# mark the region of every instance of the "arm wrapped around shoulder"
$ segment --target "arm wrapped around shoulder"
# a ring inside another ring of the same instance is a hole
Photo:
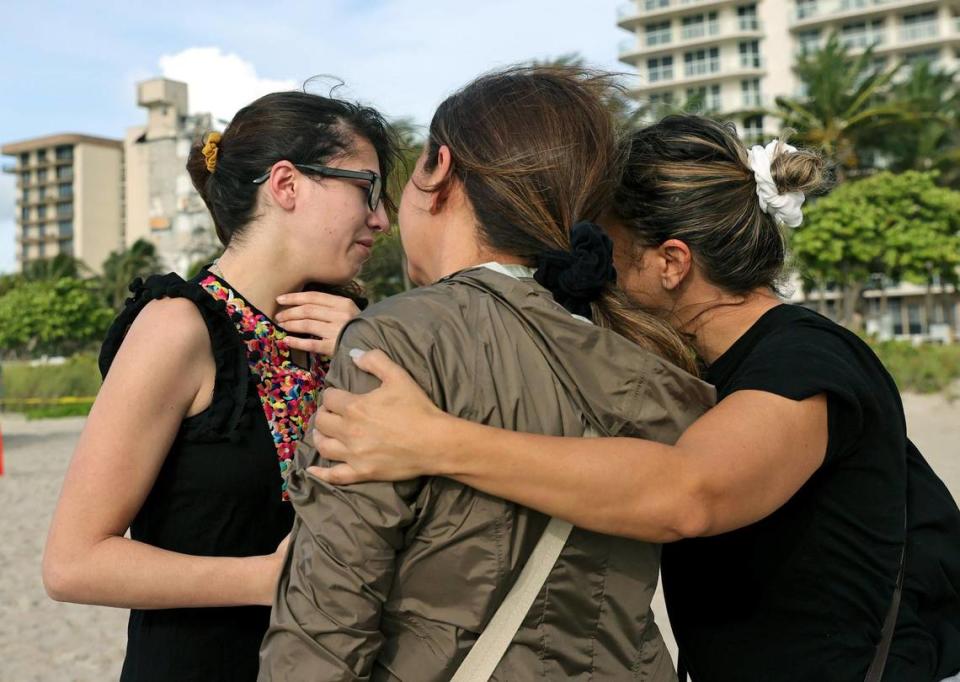
[[[307,443],[300,446],[289,479],[289,495],[296,512],[290,546],[277,588],[269,628],[261,646],[260,682],[295,682],[301,680],[368,680],[383,640],[380,630],[380,610],[392,587],[396,553],[403,548],[406,528],[417,519],[414,503],[422,486],[421,479],[394,483],[373,482],[344,487],[330,486],[305,471],[308,466],[324,464],[316,451]],[[356,368],[348,352],[353,348],[368,349],[379,348],[392,355],[416,376],[425,376],[423,349],[413,348],[383,331],[376,321],[358,319],[346,327],[327,377],[327,385],[360,393],[375,389],[378,380]]]

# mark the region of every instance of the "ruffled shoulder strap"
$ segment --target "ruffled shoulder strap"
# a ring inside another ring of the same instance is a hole
[[[180,435],[190,440],[218,440],[229,436],[236,428],[248,396],[249,372],[243,343],[226,311],[225,303],[214,299],[195,283],[186,281],[174,272],[163,275],[153,275],[144,280],[138,277],[129,286],[132,295],[125,301],[125,305],[108,330],[99,355],[99,369],[105,377],[130,327],[137,316],[150,301],[165,298],[186,298],[195,304],[207,326],[216,367],[215,385],[211,405],[205,410],[184,420]]]

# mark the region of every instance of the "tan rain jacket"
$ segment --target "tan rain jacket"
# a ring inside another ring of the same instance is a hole
[[[297,514],[291,544],[278,588],[269,629],[262,644],[260,681],[393,680],[424,682],[449,679],[509,589],[549,520],[543,515],[447,479],[426,477],[398,483],[368,483],[344,487],[329,486],[306,474],[303,468],[322,462],[313,448],[302,444],[289,480],[289,493]],[[532,279],[517,279],[481,266],[372,306],[343,330],[327,384],[362,393],[376,388],[377,380],[356,368],[347,353],[352,349],[381,349],[406,369],[440,407],[455,416],[498,427],[541,434],[580,436],[588,423],[601,435],[642,437],[670,444],[714,402],[714,389],[614,333],[573,317]],[[492,680],[676,680],[676,675],[649,606],[658,580],[659,545],[606,536],[576,528]]]

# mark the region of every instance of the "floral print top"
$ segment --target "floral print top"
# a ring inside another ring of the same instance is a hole
[[[200,286],[215,299],[225,303],[227,312],[244,340],[250,370],[257,381],[257,390],[276,448],[281,472],[284,476],[283,498],[288,499],[286,473],[307,424],[317,409],[319,393],[329,364],[318,355],[310,355],[310,368],[301,367],[293,361],[290,348],[284,340],[287,334],[268,317],[243,299],[241,295],[217,275],[210,274],[200,281]]]

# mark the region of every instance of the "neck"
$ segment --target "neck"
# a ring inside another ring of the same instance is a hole
[[[217,262],[225,280],[241,294],[250,303],[272,319],[280,308],[275,298],[281,294],[301,291],[307,283],[303,277],[290,272],[290,268],[283,265],[284,259],[277,248],[258,248],[254,243],[246,243],[242,245],[229,246]]]
[[[503,264],[531,265],[529,260],[495,250],[484,245],[479,237],[474,215],[453,216],[440,227],[439,234],[443,235],[436,248],[432,277],[433,282],[459,271],[493,261]]]
[[[681,302],[674,311],[678,328],[693,338],[693,344],[703,360],[709,365],[721,356],[769,310],[782,303],[774,293],[766,289],[757,289],[745,295],[730,295],[713,288],[713,292],[702,292],[696,296],[686,296],[689,302]]]

